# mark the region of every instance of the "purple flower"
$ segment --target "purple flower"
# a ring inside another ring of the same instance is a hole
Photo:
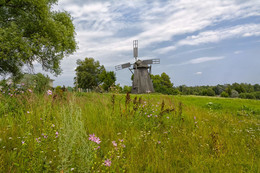
[[[20,84],[23,86],[26,84],[22,83]]]
[[[96,137],[95,141],[93,142],[96,142],[98,144],[102,143],[101,142],[100,138]]]
[[[117,147],[117,143],[114,141],[112,141],[112,144],[116,147]]]
[[[89,138],[90,141],[95,141],[95,134],[91,135],[90,133]]]
[[[58,135],[60,133],[57,132],[54,134]]]
[[[94,142],[98,144],[102,143],[101,142],[100,138],[96,137],[95,134],[90,135],[92,134],[89,135],[89,140]]]
[[[111,160],[108,159],[104,161],[104,165],[110,167],[111,165]]]
[[[93,150],[97,150],[101,147],[99,145],[98,147]]]
[[[26,142],[22,141],[22,145]]]
[[[48,90],[47,93],[47,95],[52,95],[52,91],[50,90]]]
[[[196,116],[194,116],[194,120],[196,120]]]
[[[31,93],[32,93],[32,90],[30,89],[27,90]]]

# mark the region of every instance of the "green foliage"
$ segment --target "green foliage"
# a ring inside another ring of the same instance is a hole
[[[61,72],[60,65],[60,61],[65,56],[73,53],[76,49],[74,26],[70,15],[66,12],[58,12],[51,10],[53,5],[57,4],[57,0],[28,0],[24,1],[18,0],[6,0],[0,2],[0,69],[0,74],[11,73],[15,76],[20,73],[22,67],[26,64],[32,67],[35,60],[42,65],[43,69],[58,74]]]
[[[103,65],[101,66],[99,62],[100,61],[96,61],[92,58],[85,58],[85,60],[77,60],[77,65],[78,65],[75,71],[76,71],[75,85],[79,88],[88,89],[92,89],[96,87],[100,84],[102,83],[101,77],[103,76],[105,69]]]
[[[107,72],[107,71],[104,70],[101,74],[100,77],[101,82],[102,80],[102,88],[106,91],[108,91],[111,86],[115,83],[116,79],[115,73],[112,71]]]
[[[227,94],[224,90],[221,94],[221,97],[228,97],[229,96],[228,93]]]
[[[131,93],[132,87],[133,86],[126,86],[126,84],[123,88],[122,92],[125,93]]]
[[[100,65],[99,61],[96,61],[92,58],[85,58],[85,60],[77,60],[77,65],[78,65],[75,71],[76,71],[75,84],[78,88],[87,89],[103,90],[108,91],[110,87],[114,84],[116,80],[115,73],[112,71],[106,71],[103,65]]]
[[[160,77],[160,75],[151,75],[151,77],[153,84],[155,92],[166,94],[176,94],[175,89],[174,91],[173,85],[170,80],[170,78],[167,74],[163,72]]]
[[[212,88],[207,88],[209,89],[205,89],[202,91],[202,95],[207,96],[215,96],[215,92],[214,91]]]
[[[40,93],[44,93],[42,92],[48,91],[46,90],[50,88],[49,84],[50,80],[51,79],[47,76],[42,75],[44,74],[38,73],[37,74],[33,76],[33,80],[34,80],[36,85],[35,86],[34,91]]]

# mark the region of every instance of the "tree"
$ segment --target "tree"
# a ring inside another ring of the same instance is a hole
[[[78,88],[89,89],[93,89],[98,86],[101,85],[101,86],[104,90],[108,91],[109,87],[113,85],[114,84],[116,80],[115,73],[111,71],[106,71],[103,65],[100,65],[99,61],[96,61],[92,58],[85,58],[85,60],[77,60],[77,65],[78,65],[75,71],[76,71],[75,84]]]
[[[44,74],[38,73],[37,74],[33,76],[33,78],[36,83],[34,90],[39,93],[43,93],[44,92],[51,87],[49,85],[50,80],[51,79],[47,76],[42,75]]]
[[[61,73],[60,62],[65,56],[73,53],[76,49],[74,26],[70,15],[66,12],[59,12],[51,10],[52,6],[57,3],[58,0],[1,0],[0,3],[0,74],[6,74],[10,73],[14,75],[20,74],[22,66],[27,65],[33,69],[33,62],[36,61],[41,64],[43,69],[51,72],[57,75]]]
[[[167,74],[163,72],[160,77],[160,75],[151,75],[151,77],[153,84],[155,92],[166,94],[175,94],[176,92],[174,90],[173,85],[170,80],[170,78]]]
[[[108,72],[104,70],[101,74],[100,76],[100,80],[101,80],[103,84],[102,83],[102,88],[106,91],[108,91],[110,87],[111,86],[115,83],[116,79],[115,73],[112,71],[110,71]]]

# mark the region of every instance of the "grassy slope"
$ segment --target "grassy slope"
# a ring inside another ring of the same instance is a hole
[[[133,94],[127,102],[125,95],[115,95],[113,100],[111,94],[69,94],[63,98],[53,98],[45,96],[38,96],[28,93],[22,98],[8,98],[1,96],[0,138],[0,168],[3,172],[46,171],[52,171],[57,172],[62,170],[66,172],[73,170],[77,172],[102,171],[155,172],[178,172],[183,171],[200,172],[204,171],[225,172],[259,172],[260,143],[259,128],[260,121],[259,117],[260,101],[187,96],[138,95],[135,102]],[[97,144],[88,140],[88,135],[93,133],[101,139],[101,144]],[[103,164],[106,159],[112,160],[111,167],[107,167]],[[116,142],[117,146],[113,145],[112,141]],[[40,137],[40,142],[35,141]],[[99,145],[100,149],[95,150]]]

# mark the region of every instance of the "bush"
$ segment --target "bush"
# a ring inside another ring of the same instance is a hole
[[[255,93],[240,93],[239,97],[245,99],[256,99],[255,95],[253,94]]]
[[[232,90],[231,92],[231,96],[232,98],[236,98],[239,97],[239,93],[235,90]]]
[[[221,97],[228,97],[229,96],[227,92],[223,91],[221,94]]]

